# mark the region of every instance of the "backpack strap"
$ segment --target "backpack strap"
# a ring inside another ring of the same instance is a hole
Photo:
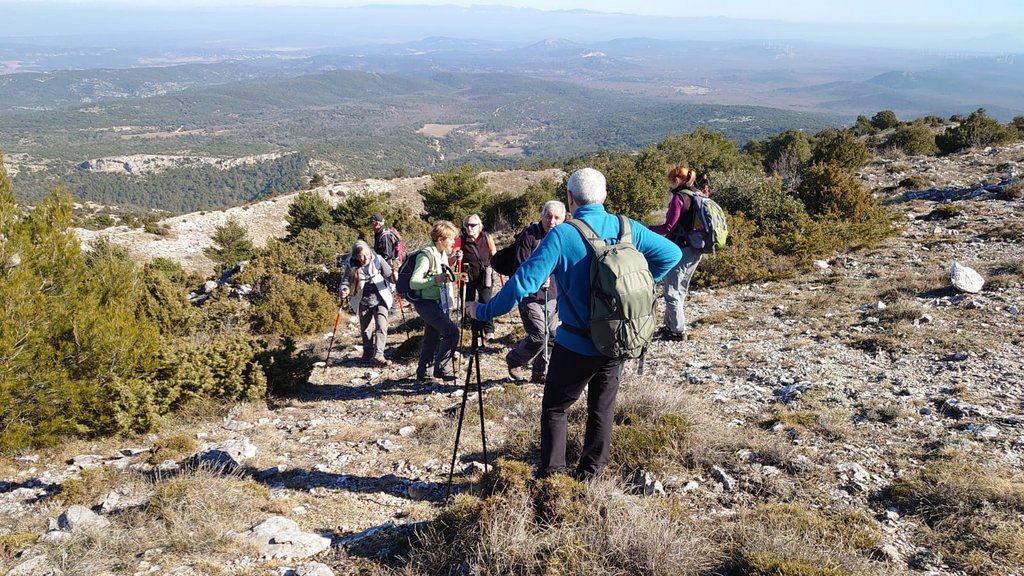
[[[595,250],[608,244],[597,235],[591,226],[581,219],[575,218],[568,221]],[[620,225],[618,239],[618,243],[625,243],[632,246],[632,239],[631,226],[628,218],[622,215],[617,215]],[[564,322],[559,325],[572,333],[589,339],[592,336],[590,330],[568,324]],[[585,321],[582,317],[576,310],[572,303],[570,298],[559,299],[564,302],[578,319]]]

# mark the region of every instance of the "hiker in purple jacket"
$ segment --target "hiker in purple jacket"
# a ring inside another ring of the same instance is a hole
[[[650,230],[674,241],[682,249],[683,257],[664,279],[665,321],[658,333],[661,338],[667,340],[684,340],[686,327],[685,315],[683,307],[687,296],[690,282],[702,255],[701,251],[687,245],[687,235],[694,227],[695,212],[690,196],[682,191],[687,190],[703,192],[696,187],[697,173],[681,164],[673,167],[667,174],[670,188],[670,198],[665,223],[661,225],[650,226]]]

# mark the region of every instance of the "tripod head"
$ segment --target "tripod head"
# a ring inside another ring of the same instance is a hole
[[[472,337],[471,348],[472,352],[477,352],[479,346],[483,339],[484,330],[486,326],[486,322],[484,321],[472,319],[470,321],[471,333]]]

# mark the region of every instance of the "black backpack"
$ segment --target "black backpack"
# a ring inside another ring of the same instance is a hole
[[[490,259],[490,265],[492,269],[503,276],[510,277],[515,273],[519,266],[516,255],[516,247],[520,237],[529,227],[528,225],[514,237],[511,244],[497,251]]]
[[[403,299],[410,302],[417,302],[422,300],[418,290],[414,290],[410,288],[410,284],[411,276],[415,267],[416,261],[420,253],[425,253],[430,260],[430,270],[433,270],[435,266],[434,256],[430,250],[421,249],[409,255],[402,263],[399,269],[395,292]]]

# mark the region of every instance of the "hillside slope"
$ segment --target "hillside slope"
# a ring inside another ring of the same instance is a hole
[[[771,553],[833,568],[835,574],[1019,574],[1024,561],[1019,515],[1024,513],[1024,364],[1019,353],[1024,339],[1024,198],[993,186],[1022,165],[1024,146],[944,158],[878,160],[861,174],[880,192],[911,172],[932,178],[934,189],[886,195],[895,211],[905,215],[902,234],[874,248],[837,257],[792,280],[695,292],[687,304],[690,340],[652,344],[642,378],[627,368],[620,395],[622,422],[643,413],[683,415],[687,434],[644,479],[615,471],[587,488],[613,525],[662,526],[669,513],[643,516],[644,510],[667,510],[685,528],[678,542],[704,542],[703,557],[659,556],[664,573],[706,574]],[[328,366],[318,369],[299,395],[170,422],[158,436],[74,443],[56,450],[0,461],[0,516],[13,534],[30,534],[20,555],[0,555],[0,570],[29,565],[75,573],[271,574],[291,571],[348,574],[401,563],[405,538],[442,510],[462,386],[413,382],[413,362],[399,358],[402,345],[417,335],[396,317],[389,348],[398,362],[382,373],[358,367],[357,329],[348,318]],[[481,355],[488,454],[534,462],[541,386],[510,386],[501,358],[517,332],[517,319],[509,315]],[[291,518],[305,534],[326,538],[324,551],[273,559],[274,550],[218,542],[228,530],[244,531],[272,515]],[[247,448],[236,452],[240,473],[188,472],[187,459],[193,448],[165,459],[170,438],[191,438],[210,446],[235,439]],[[111,523],[86,534],[45,523],[68,508],[55,493],[72,478],[95,478],[76,493]],[[469,418],[457,464],[459,490],[467,480],[460,472],[481,461],[478,422]],[[954,261],[976,269],[987,282],[978,294],[963,293],[950,285],[948,270]],[[507,527],[489,538],[509,553],[529,543]],[[846,519],[809,532],[800,522],[819,515]],[[582,426],[576,417],[570,444],[578,447]],[[824,534],[845,527],[844,537],[829,541]],[[635,516],[619,517],[624,500]],[[566,521],[557,530],[578,530]],[[326,340],[315,349],[325,355]]]

